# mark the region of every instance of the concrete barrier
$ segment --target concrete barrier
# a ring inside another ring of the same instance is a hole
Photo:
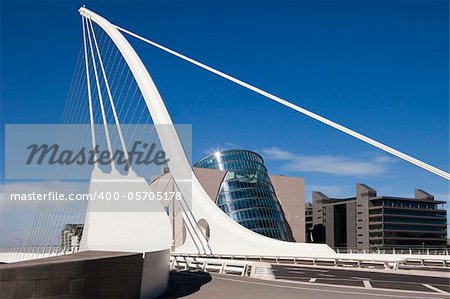
[[[63,297],[72,298],[76,297],[91,298],[153,298],[165,292],[168,283],[169,259],[169,254],[168,250],[146,253],[145,260],[142,253],[136,253],[89,251],[60,256],[0,265],[0,290],[1,298],[26,298],[49,297]]]
[[[140,298],[155,298],[162,294],[167,290],[168,286],[169,278],[170,256],[170,249],[165,250],[150,252],[145,253],[144,262],[142,272],[141,289],[140,294]]]

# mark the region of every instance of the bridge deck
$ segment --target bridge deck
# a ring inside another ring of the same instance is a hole
[[[423,277],[419,275],[395,274],[390,271],[373,272],[365,270],[348,270],[326,269],[318,267],[306,267],[274,265],[276,280],[269,281],[231,275],[222,275],[215,273],[211,273],[187,271],[173,271],[170,276],[169,291],[159,298],[163,299],[172,298],[194,298],[198,299],[207,298],[305,298],[331,298],[335,299],[346,298],[360,298],[364,297],[377,298],[448,298],[449,284],[445,274],[440,277]]]

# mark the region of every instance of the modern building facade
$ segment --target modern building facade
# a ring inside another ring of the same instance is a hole
[[[305,242],[310,243],[314,242],[313,241],[312,237],[313,223],[313,207],[312,203],[309,202],[305,204]]]
[[[194,165],[194,167],[201,168],[215,169],[226,172],[218,191],[215,201],[219,208],[234,220],[243,226],[253,231],[265,236],[285,241],[293,241],[293,236],[288,230],[284,216],[276,195],[275,190],[269,177],[262,157],[254,152],[246,150],[225,150],[227,151],[216,152],[212,155],[205,157]]]
[[[289,234],[292,235],[294,242],[305,243],[305,229],[304,231],[305,223],[305,182],[303,178],[293,177],[282,175],[269,175],[269,177],[275,190],[276,197],[280,205],[282,213],[284,217],[286,226]]]
[[[378,196],[375,190],[363,184],[356,184],[356,197],[344,198],[330,198],[320,192],[313,192],[313,203],[312,236],[313,242],[321,241],[332,247],[340,247],[364,249],[373,248],[403,248],[426,247],[446,247],[447,229],[446,210],[438,208],[446,201],[436,201],[434,196],[422,190],[415,190],[415,196],[411,198],[384,196]]]
[[[252,220],[264,230],[268,226],[268,235],[274,238],[281,236],[287,236],[286,240],[305,243],[305,191],[303,178],[291,177],[280,175],[268,175],[260,156],[252,152],[245,151],[248,157],[257,161],[258,165],[247,162],[241,165],[253,165],[254,170],[225,170],[215,169],[214,162],[207,162],[205,158],[195,165],[201,165],[207,168],[193,167],[193,172],[210,199],[217,204],[220,197],[223,211],[233,219],[239,219],[250,229],[258,232],[257,227],[250,224]],[[183,244],[188,234],[185,223],[181,216],[182,208],[177,202],[166,203],[165,208],[171,220],[174,239],[173,244],[175,248]],[[177,189],[169,172],[163,169],[160,176],[153,178],[150,184],[153,191],[173,191]],[[245,216],[255,215],[255,218],[234,218],[232,210]],[[282,227],[282,234],[269,233],[274,229],[270,226]],[[252,197],[242,197],[240,201],[237,196],[246,194],[256,195]],[[284,225],[272,223],[274,218],[279,221],[280,217]],[[247,202],[242,205],[234,202]],[[267,207],[272,207],[267,213]],[[271,192],[267,197],[267,190]],[[227,192],[233,194],[227,196]],[[276,212],[277,216],[273,216]]]
[[[78,247],[81,239],[84,226],[83,224],[65,224],[64,228],[61,230],[60,239],[60,244],[61,248],[72,249]]]

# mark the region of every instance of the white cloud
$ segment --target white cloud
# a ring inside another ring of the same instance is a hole
[[[374,161],[378,163],[395,163],[401,161],[397,158],[391,157],[392,156],[381,155],[377,155],[374,157]]]
[[[363,157],[359,158],[343,156],[323,155],[302,155],[280,149],[276,147],[269,148],[266,148],[261,151],[266,160],[287,161],[281,166],[283,170],[289,172],[315,172],[326,173],[336,175],[346,175],[367,176],[378,175],[383,173],[387,170],[388,164],[395,162],[395,160],[389,157],[377,155],[372,155],[369,157]]]

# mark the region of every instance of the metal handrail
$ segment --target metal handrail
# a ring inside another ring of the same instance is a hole
[[[372,248],[362,249],[358,248],[337,247],[333,249],[339,254],[344,253],[352,253],[375,254],[397,254],[420,255],[450,255],[450,249],[448,248],[406,248],[398,247],[378,249]]]
[[[18,246],[0,247],[0,253],[4,253],[15,254],[19,255],[22,254],[26,254],[31,255],[32,259],[34,255],[58,255],[74,253],[79,251],[79,246],[66,246],[62,247],[58,245],[21,245],[23,246]]]
[[[190,258],[203,258],[235,261],[264,261],[274,263],[293,263],[295,264],[307,261],[315,265],[322,263],[332,263],[334,266],[352,264],[360,267],[364,264],[375,264],[379,265],[383,264],[385,268],[389,268],[398,269],[398,265],[414,261],[419,261],[423,267],[427,263],[432,262],[434,266],[439,266],[448,267],[450,262],[450,256],[446,255],[438,255],[434,256],[430,255],[417,255],[417,259],[406,256],[399,255],[387,257],[380,256],[380,257],[367,256],[355,254],[350,254],[347,256],[341,254],[336,256],[310,257],[312,256],[298,257],[268,256],[248,255],[210,255],[186,253],[171,253],[171,257]]]

